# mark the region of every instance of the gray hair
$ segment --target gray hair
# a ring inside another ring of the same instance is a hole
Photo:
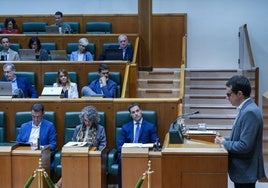
[[[6,63],[3,65],[3,69],[9,67],[10,67],[12,71],[15,70],[15,65],[12,63]]]
[[[83,125],[84,123],[84,119],[85,115],[87,117],[89,121],[91,121],[93,126],[97,126],[100,121],[100,119],[97,109],[93,106],[86,106],[88,107],[84,107],[81,111],[79,115],[80,121]]]

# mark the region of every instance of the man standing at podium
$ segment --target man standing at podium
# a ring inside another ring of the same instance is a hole
[[[138,103],[134,103],[129,106],[128,110],[132,119],[133,120],[128,123],[123,125],[122,128],[119,138],[117,142],[117,149],[121,154],[122,147],[124,143],[143,143],[141,144],[150,143],[154,143],[159,140],[156,129],[155,125],[154,125],[147,121],[143,119],[142,113],[142,109],[141,109],[139,104]],[[123,187],[122,186],[121,177],[121,155],[119,158],[118,179],[118,184],[119,188]]]
[[[262,115],[259,108],[250,97],[251,90],[251,86],[249,80],[245,76],[239,75],[235,75],[228,80],[226,84],[227,98],[233,106],[236,106],[238,110],[238,114],[234,122],[230,137],[225,137],[217,136],[215,139],[215,143],[222,144],[227,150],[229,154],[229,161],[228,170],[230,178],[234,183],[235,188],[255,188],[256,181],[260,179],[265,177],[262,148],[263,130],[263,122]]]

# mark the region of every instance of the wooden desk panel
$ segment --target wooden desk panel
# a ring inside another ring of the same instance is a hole
[[[12,165],[11,169],[12,173],[12,187],[23,187],[29,178],[33,173],[39,166],[39,160],[41,157],[42,161],[42,166],[48,174],[49,176],[50,172],[50,154],[49,147],[46,148],[41,151],[42,150],[31,150],[30,146],[19,146],[13,150],[12,153]],[[38,187],[38,175],[37,175],[32,183],[30,187]],[[43,187],[48,187],[47,182],[43,178],[42,183]]]

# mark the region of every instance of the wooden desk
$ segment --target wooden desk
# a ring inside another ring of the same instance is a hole
[[[228,166],[228,154],[226,150],[218,145],[203,141],[191,140],[185,140],[184,144],[168,144],[168,135],[165,140],[164,146],[162,150],[162,188],[168,187],[186,188],[215,188],[213,187],[222,188],[226,188],[228,180],[227,176]]]
[[[11,155],[12,151],[16,146],[16,144],[15,143],[9,144],[11,143],[0,143],[0,167],[1,165],[0,172],[0,187],[11,188],[12,188],[12,181],[11,176],[12,178],[11,165],[12,167],[11,159]]]
[[[159,185],[161,185],[161,152],[157,152],[151,151],[147,148],[124,148],[123,146],[122,151],[122,187],[127,188],[134,188],[138,180],[147,169],[148,171],[148,162],[150,159],[151,163],[151,168],[153,171],[153,173],[149,175],[150,180],[151,184],[151,187],[159,187]],[[142,185],[143,188],[147,187],[148,181],[148,176],[147,176]]]
[[[33,173],[39,166],[39,160],[41,157],[42,165],[42,166],[49,175],[50,173],[50,152],[49,147],[45,147],[44,149],[40,150],[32,150],[30,146],[19,146],[12,150],[12,165],[11,169],[12,173],[12,187],[16,188],[17,187],[23,187],[29,178]],[[32,188],[38,187],[38,176],[36,176],[30,187],[34,187]],[[42,181],[43,187],[48,187],[47,183],[44,178]]]
[[[101,151],[95,151],[94,152],[95,148],[83,147],[67,146],[62,147],[62,183],[63,187],[67,188],[80,187],[95,188],[97,187],[102,188],[106,187],[106,170],[105,149]]]

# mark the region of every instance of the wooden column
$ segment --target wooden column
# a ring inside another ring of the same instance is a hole
[[[139,28],[140,43],[139,52],[139,60],[138,65],[140,70],[152,70],[151,53],[152,55],[151,43],[152,33],[151,29],[152,23],[152,0],[139,0],[138,3],[138,8]]]

